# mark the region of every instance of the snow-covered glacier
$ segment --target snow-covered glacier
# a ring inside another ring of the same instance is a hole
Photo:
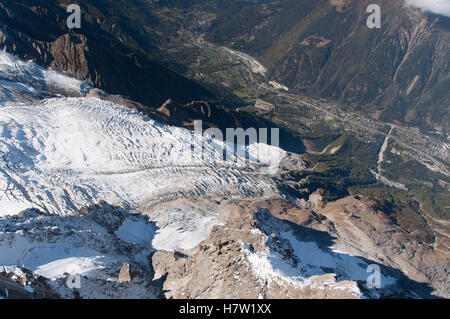
[[[269,179],[248,169],[244,170],[225,161],[206,158],[208,145],[204,145],[202,137],[197,137],[187,129],[172,127],[157,122],[144,115],[114,104],[96,99],[95,98],[53,98],[34,103],[6,103],[0,107],[0,155],[2,159],[0,166],[0,205],[3,214],[14,214],[28,207],[34,207],[53,214],[71,214],[88,205],[103,200],[113,204],[137,209],[155,202],[177,197],[252,196],[271,192],[275,189]]]
[[[30,62],[22,62],[2,52],[0,57],[1,79],[17,85],[3,88],[34,94],[45,91],[44,98],[25,102],[17,102],[10,91],[3,95],[4,102],[0,106],[0,215],[16,214],[24,209],[33,207],[49,213],[63,215],[76,213],[79,209],[102,200],[112,204],[133,209],[143,208],[153,203],[180,197],[249,196],[271,194],[276,190],[270,179],[258,173],[255,166],[247,165],[242,170],[242,165],[219,159],[214,154],[213,143],[223,143],[218,140],[208,143],[187,129],[174,127],[156,122],[145,115],[106,101],[81,96],[88,85],[55,72],[45,71]],[[50,97],[54,91],[79,97]],[[30,86],[39,82],[39,90]]]

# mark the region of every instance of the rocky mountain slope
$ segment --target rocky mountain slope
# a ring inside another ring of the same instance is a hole
[[[448,62],[450,55],[449,43],[450,17],[422,12],[416,8],[406,6],[404,0],[378,1],[382,11],[382,25],[380,29],[369,29],[366,25],[367,16],[366,9],[371,1],[333,1],[329,0],[313,1],[283,1],[264,1],[252,2],[230,1],[226,4],[215,3],[208,8],[218,16],[202,28],[208,39],[250,54],[259,59],[268,68],[272,78],[292,89],[308,94],[328,98],[342,103],[362,112],[390,122],[394,121],[444,130],[449,126],[449,77]]]
[[[233,1],[160,1],[156,2],[136,1],[130,6],[122,1],[99,0],[95,1],[79,1],[83,14],[82,29],[69,31],[65,25],[65,8],[70,1],[43,2],[29,0],[19,2],[9,1],[1,5],[0,20],[3,25],[0,47],[17,55],[71,74],[111,93],[124,95],[151,107],[160,107],[169,97],[176,102],[186,103],[203,98],[223,101],[223,96],[216,96],[208,90],[168,69],[175,70],[180,74],[188,74],[192,65],[196,63],[195,56],[189,57],[193,42],[186,32],[249,54],[258,59],[266,70],[267,81],[275,81],[297,92],[340,102],[344,108],[356,110],[387,122],[398,122],[441,132],[444,136],[449,123],[448,112],[449,98],[448,93],[449,79],[448,62],[450,51],[448,46],[450,18],[406,6],[404,0],[378,2],[382,9],[382,28],[370,30],[366,25],[368,1]],[[183,45],[186,50],[167,50]],[[221,83],[202,83],[212,88]],[[186,53],[185,59],[178,56]],[[157,61],[164,61],[164,67]],[[222,87],[220,93],[227,91]]]
[[[409,236],[390,222],[383,219],[383,215],[366,199],[348,198],[316,212],[299,208],[280,199],[273,199],[266,201],[232,201],[225,203],[227,210],[232,211],[224,225],[213,228],[208,239],[202,242],[193,255],[162,252],[156,252],[153,261],[157,277],[168,274],[163,287],[169,292],[165,295],[177,298],[196,297],[212,298],[218,296],[222,298],[347,298],[409,297],[429,296],[429,287],[410,280],[394,268],[408,260],[407,265],[403,270],[411,278],[423,281],[421,273],[428,262],[436,266],[436,260],[441,260],[440,274],[432,273],[446,281],[445,261],[428,246],[417,243],[421,248],[420,258],[408,256],[409,252],[415,251],[414,247],[398,248],[416,244]],[[368,290],[366,282],[367,277],[367,265],[381,264],[381,288]],[[386,241],[386,228],[390,229],[394,240]],[[441,288],[444,292],[449,284],[442,284]],[[399,258],[391,259],[397,253]]]
[[[108,8],[107,3],[95,3],[91,6],[90,1],[84,1],[89,13],[83,12],[83,23],[81,29],[68,29],[66,19],[69,15],[66,11],[67,6],[73,2],[67,1],[41,1],[31,0],[21,1],[9,0],[0,2],[0,48],[27,60],[31,59],[38,64],[68,73],[93,85],[106,90],[111,94],[118,94],[131,97],[136,101],[152,106],[159,106],[169,98],[181,103],[212,96],[209,92],[197,84],[169,70],[157,62],[148,58],[144,53],[135,46],[133,41],[122,28],[121,24],[112,22],[105,17],[106,12],[101,13]],[[144,48],[149,51],[156,50],[152,45],[148,45]],[[128,5],[123,1],[122,7]],[[119,7],[119,3],[115,2],[115,6]]]

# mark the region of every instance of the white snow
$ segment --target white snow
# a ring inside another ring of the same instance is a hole
[[[276,279],[281,285],[282,281],[301,287],[303,287],[311,283],[305,277],[301,276],[299,270],[286,263],[279,254],[270,252],[268,249],[261,252],[251,252],[246,249],[247,258],[251,265],[253,270],[258,277],[269,283]]]
[[[260,170],[261,165],[254,162],[247,165],[245,158],[238,158],[235,163],[216,157],[215,146],[233,149],[220,141],[203,139],[186,129],[161,124],[142,114],[118,105],[92,98],[82,97],[90,88],[87,84],[54,71],[44,69],[30,62],[25,62],[1,51],[0,56],[0,265],[22,265],[37,274],[51,279],[55,289],[66,297],[72,297],[72,291],[63,285],[67,275],[83,275],[81,293],[84,298],[109,297],[151,297],[157,294],[145,279],[124,286],[113,281],[124,262],[133,262],[149,270],[149,255],[156,249],[170,251],[194,248],[208,237],[212,228],[224,222],[217,211],[183,204],[163,205],[157,211],[146,208],[155,205],[185,198],[185,201],[238,196],[246,197],[270,195],[277,191],[272,179]],[[126,209],[153,212],[152,218],[130,214],[116,225],[112,222],[101,223],[87,215],[73,216],[80,209],[103,201]],[[36,208],[47,214],[19,218],[8,217],[29,208]],[[274,149],[268,163],[280,150]],[[113,223],[117,228],[110,232]]]
[[[159,123],[142,114],[108,102],[92,98],[50,98],[38,95],[39,101],[19,103],[13,99],[0,104],[0,216],[13,215],[27,208],[33,207],[55,214],[72,214],[81,208],[102,200],[132,209],[145,207],[156,202],[167,201],[177,197],[256,196],[276,192],[273,181],[262,174],[261,167],[255,163],[247,164],[244,158],[238,158],[236,163],[216,158],[215,146],[224,143],[214,140],[208,141],[186,129],[173,127]],[[32,92],[44,89],[55,96],[65,95],[80,96],[89,88],[87,84],[57,72],[39,67],[33,63],[23,61],[2,51],[0,55],[0,84],[2,88],[14,86],[23,90]],[[281,151],[277,150],[269,156],[269,161]],[[225,143],[224,149],[233,149]]]
[[[61,258],[57,260],[35,267],[34,272],[39,275],[43,276],[50,279],[55,279],[61,277],[66,273],[83,275],[87,274],[99,269],[103,269],[105,264],[102,260],[103,256],[94,256],[92,257],[73,257]],[[69,250],[71,255],[73,250]]]
[[[71,296],[71,292],[61,286],[61,280],[68,275],[83,274],[83,286],[79,293],[85,297],[138,296],[151,297],[147,289],[148,283],[132,284],[120,291],[110,279],[124,262],[133,262],[148,268],[149,254],[156,249],[171,251],[182,249],[192,249],[208,237],[212,228],[224,222],[215,210],[175,204],[158,209],[150,218],[131,214],[118,225],[113,234],[109,232],[110,224],[101,225],[86,215],[78,217],[72,216],[82,208],[103,201],[128,210],[145,211],[148,207],[182,198],[189,199],[234,197],[271,196],[276,192],[275,183],[261,170],[261,165],[254,162],[247,164],[243,157],[232,163],[216,157],[215,146],[219,145],[226,149],[233,147],[214,140],[205,140],[186,129],[161,124],[142,114],[118,105],[97,99],[82,97],[90,87],[84,83],[61,74],[18,59],[0,51],[0,190],[0,265],[22,265],[40,275],[52,279],[57,290],[65,296]],[[21,218],[8,217],[29,208],[35,208],[48,214]],[[280,149],[270,148],[271,152],[264,164],[269,164]]]
[[[43,68],[31,62],[24,61],[12,55],[0,50],[0,81],[1,79],[0,86],[5,87],[13,87],[29,93],[37,93],[41,90],[52,92],[56,94],[62,94],[72,96],[81,96],[84,90],[90,90],[90,86],[83,82],[53,70]]]
[[[319,288],[327,287],[333,289],[342,289],[357,296],[363,296],[354,282],[366,283],[372,272],[368,270],[368,266],[375,263],[357,256],[353,256],[345,252],[334,250],[333,244],[326,239],[321,240],[319,235],[311,234],[274,217],[266,209],[259,209],[257,217],[259,227],[253,232],[269,237],[270,233],[276,235],[276,242],[269,243],[264,251],[253,251],[245,247],[247,257],[256,275],[264,281],[269,283],[275,280],[279,284],[290,284],[300,287],[309,286]],[[381,288],[386,288],[397,283],[395,278],[381,271],[380,276]],[[333,273],[337,276],[332,283],[327,283],[326,277]]]
[[[122,224],[116,232],[116,236],[126,242],[130,243],[134,243],[144,247],[151,247],[151,243],[152,239],[155,235],[156,227],[143,218],[139,217],[128,217]]]
[[[153,248],[160,250],[173,251],[181,249],[192,249],[199,245],[201,241],[207,239],[211,231],[214,226],[220,224],[215,216],[198,211],[182,209],[181,208],[168,211],[166,223],[157,231],[152,243]]]
[[[0,196],[0,217],[9,216],[17,214],[19,212],[33,207],[33,203],[26,201],[20,201],[13,198],[12,197]],[[0,181],[0,183],[4,184],[4,181]]]
[[[114,104],[91,98],[53,98],[34,104],[6,104],[0,108],[0,156],[4,159],[0,163],[0,185],[4,191],[0,193],[1,215],[18,213],[25,207],[31,206],[57,214],[69,214],[84,206],[104,200],[112,204],[141,207],[151,202],[178,196],[209,196],[241,194],[245,196],[274,191],[272,181],[264,176],[250,175],[224,161],[210,160],[204,156],[213,152],[201,152],[203,141],[187,130],[160,124],[143,115]]]
[[[289,88],[275,81],[269,81],[269,84],[276,89],[281,89],[287,91],[289,91]]]
[[[24,272],[18,267],[14,265],[5,265],[1,267],[0,268],[0,272],[3,272],[9,274],[14,274],[15,278],[14,276],[13,279],[24,276]]]
[[[284,239],[288,240],[294,251],[294,253],[302,265],[298,268],[305,266],[305,274],[308,276],[327,273],[321,267],[335,269],[339,274],[342,279],[346,280],[361,281],[365,282],[369,275],[367,271],[369,264],[361,258],[347,254],[348,253],[333,251],[332,249],[324,250],[318,246],[316,242],[308,242],[297,239],[295,235],[290,231],[279,235]],[[382,288],[393,284],[397,281],[393,278],[381,274],[381,280]]]
[[[148,211],[149,217],[130,214],[116,225],[113,232],[108,232],[110,225],[101,225],[85,216],[72,217],[80,208],[103,201],[126,209],[145,212],[159,202],[171,202],[181,198],[210,199],[228,197],[262,197],[277,193],[274,181],[264,173],[276,174],[281,160],[288,155],[278,147],[259,143],[250,145],[247,150],[251,164],[244,167],[238,165],[246,161],[241,158],[234,164],[214,157],[215,145],[222,143],[217,141],[205,141],[186,129],[161,124],[142,114],[118,105],[92,98],[78,97],[64,98],[58,97],[23,103],[11,99],[0,104],[0,265],[23,265],[40,275],[56,280],[70,274],[81,274],[94,281],[84,283],[83,292],[86,296],[107,296],[107,291],[101,292],[93,282],[100,279],[104,282],[126,262],[134,261],[147,267],[149,254],[156,249],[169,251],[193,249],[208,237],[213,227],[224,223],[224,215],[210,207],[190,205],[179,202]],[[365,280],[367,263],[357,257],[321,249],[316,243],[299,240],[290,229],[283,228],[277,235],[292,248],[299,265],[290,264],[277,252],[267,250],[263,252],[248,252],[248,259],[257,275],[269,281],[277,277],[296,285],[310,284],[310,276],[327,274],[323,267],[333,268],[346,280]],[[5,91],[10,88],[30,93],[39,93],[41,89],[58,94],[81,96],[86,84],[53,71],[43,69],[29,62],[24,62],[2,52],[0,56],[0,85]],[[32,206],[50,214],[23,220],[8,217]],[[136,286],[125,294],[132,296],[147,293],[143,286]],[[383,277],[382,284],[389,284],[393,280]]]
[[[275,174],[279,170],[281,162],[287,155],[287,152],[278,147],[262,143],[255,143],[248,146],[248,152],[250,160],[262,164],[265,170],[269,174]]]
[[[48,243],[30,241],[24,237],[17,235],[11,245],[2,244],[0,247],[0,265],[23,265],[37,274],[51,279],[55,279],[61,277],[66,273],[73,274],[85,274],[94,270],[103,268],[107,263],[105,257],[98,253],[92,250],[77,246],[69,242],[63,242],[51,243],[51,238]],[[0,240],[4,238],[4,235],[0,233]]]
[[[29,93],[38,93],[39,91],[30,86],[20,83],[7,81],[5,80],[0,80],[0,84],[1,88],[12,88]],[[0,54],[1,56],[1,52]]]

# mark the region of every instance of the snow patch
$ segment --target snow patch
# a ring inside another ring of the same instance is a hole
[[[207,239],[213,227],[222,224],[216,215],[206,211],[191,209],[184,209],[179,208],[168,210],[157,218],[160,225],[160,229],[158,229],[152,243],[153,248],[158,250],[173,251],[181,249],[189,250],[198,246],[203,240]]]
[[[274,174],[279,170],[280,166],[282,160],[287,157],[287,152],[278,147],[262,143],[255,143],[248,146],[248,152],[250,160],[254,162],[257,162],[263,165],[265,173]]]
[[[137,244],[143,247],[151,248],[151,242],[154,236],[156,231],[156,227],[143,218],[139,217],[140,218],[132,217],[127,217],[122,224],[115,233],[117,237],[128,243]]]
[[[73,96],[78,96],[85,95],[91,88],[87,83],[73,78],[56,71],[43,68],[32,62],[22,60],[10,54],[0,50],[0,78],[2,81],[0,85],[4,86],[5,85],[31,93],[37,93],[37,90],[43,90],[52,92],[56,94],[61,94]]]
[[[289,91],[289,88],[275,81],[269,81],[269,84],[276,89],[280,90],[281,89],[287,91]]]

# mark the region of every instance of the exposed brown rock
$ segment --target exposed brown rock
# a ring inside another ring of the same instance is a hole
[[[120,270],[118,278],[118,282],[129,282],[132,280],[131,277],[130,270],[130,266],[128,263],[124,263]]]

